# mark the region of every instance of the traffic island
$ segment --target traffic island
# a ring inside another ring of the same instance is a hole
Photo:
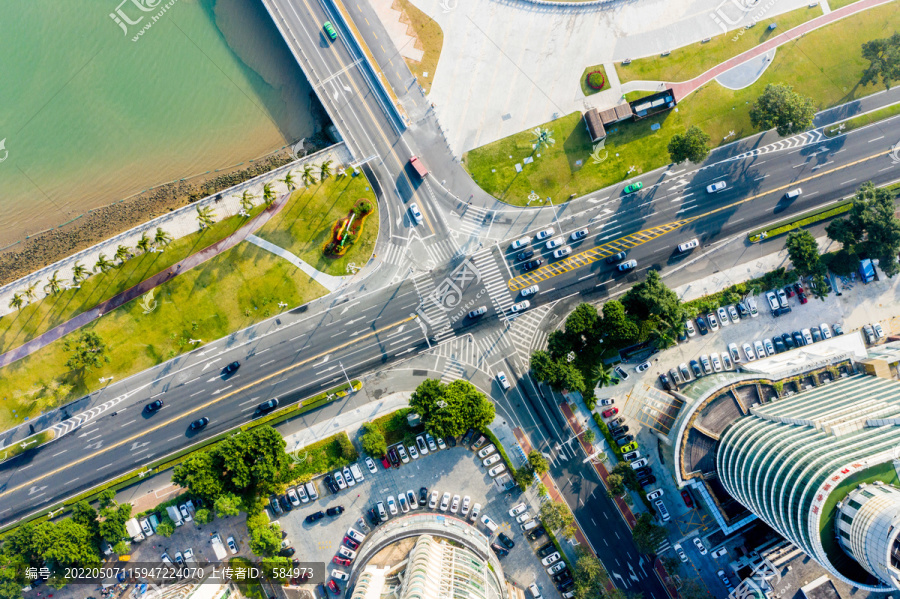
[[[19,442],[0,449],[0,464],[8,461],[26,452],[37,448],[47,444],[56,438],[56,432],[53,428],[30,436]]]

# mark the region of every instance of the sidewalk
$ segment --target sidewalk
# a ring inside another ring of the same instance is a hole
[[[729,70],[784,44],[796,39],[811,31],[856,13],[894,1],[892,0],[861,0],[854,3],[828,13],[800,25],[716,66],[695,78],[685,82],[670,83],[666,86],[673,89],[677,101],[680,101],[707,83]]]
[[[276,245],[251,234],[247,236],[246,240],[257,246],[283,258],[301,270],[315,281],[324,287],[330,292],[333,292],[339,288],[348,280],[353,276],[336,276],[325,273],[316,269],[302,260],[294,254]]]

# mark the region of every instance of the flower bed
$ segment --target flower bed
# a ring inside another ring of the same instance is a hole
[[[606,83],[606,79],[605,75],[602,71],[596,70],[588,73],[586,81],[587,85],[591,88],[597,90],[602,90]]]
[[[337,220],[332,228],[331,240],[325,244],[322,251],[325,256],[332,257],[339,257],[345,254],[361,234],[366,217],[374,210],[370,200],[362,198],[358,200],[345,218]]]

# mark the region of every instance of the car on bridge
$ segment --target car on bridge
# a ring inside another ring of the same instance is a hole
[[[639,191],[643,186],[642,182],[635,182],[625,187],[623,191],[625,195]]]
[[[336,31],[330,21],[326,21],[323,25],[323,28],[326,34],[332,41],[336,40],[337,36]]]

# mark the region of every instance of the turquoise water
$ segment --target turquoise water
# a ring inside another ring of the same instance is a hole
[[[259,157],[314,132],[309,107],[310,88],[258,0],[6,0],[0,3],[0,138],[6,142],[0,152],[0,247],[76,217],[89,209],[105,205],[164,182],[227,167]],[[110,15],[118,10],[126,19],[139,22],[123,29]],[[143,13],[137,5],[155,8]]]

